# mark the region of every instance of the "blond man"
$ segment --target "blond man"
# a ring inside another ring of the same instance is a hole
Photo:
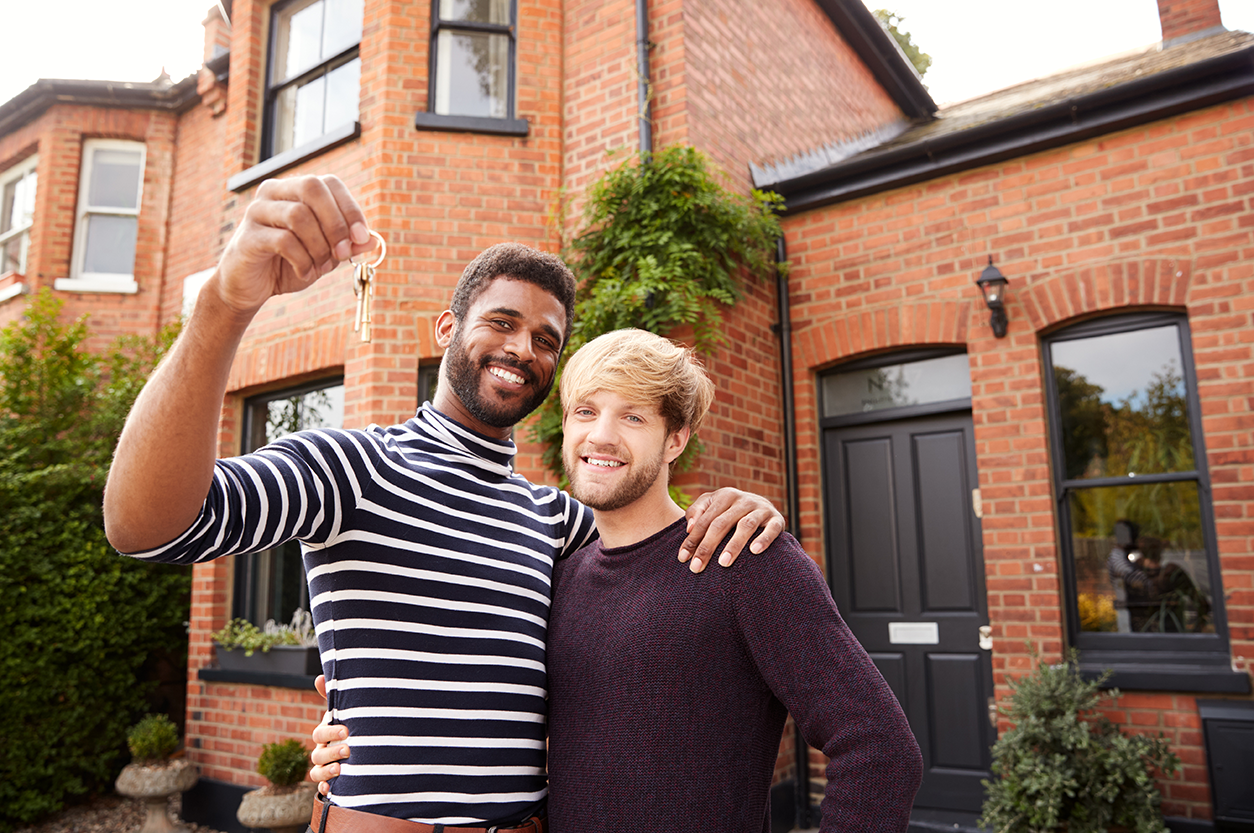
[[[548,634],[550,829],[556,833],[631,830],[770,831],[769,789],[786,713],[792,713],[808,742],[829,756],[821,831],[905,831],[921,774],[920,752],[895,697],[844,623],[816,566],[791,536],[781,535],[760,558],[742,559],[729,569],[692,576],[674,558],[685,537],[684,510],[669,496],[669,471],[706,416],[715,388],[691,351],[643,330],[622,330],[596,338],[573,356],[562,377],[563,457],[573,496],[593,510],[601,538],[556,565]]]

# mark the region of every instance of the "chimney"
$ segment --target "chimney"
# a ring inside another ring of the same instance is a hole
[[[207,15],[203,23],[205,32],[203,61],[208,62],[230,49],[231,28],[230,23],[226,20],[223,6],[219,3],[208,10]]]
[[[1221,18],[1218,0],[1157,0],[1161,25],[1163,46],[1167,47],[1224,31]]]

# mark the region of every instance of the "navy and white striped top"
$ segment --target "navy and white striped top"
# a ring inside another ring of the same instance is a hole
[[[160,562],[188,563],[264,549],[292,539],[301,540],[313,615],[334,718],[349,727],[352,753],[332,787],[337,805],[429,823],[458,824],[511,820],[545,797],[546,635],[553,563],[595,537],[591,512],[559,489],[531,484],[511,470],[515,445],[472,432],[426,405],[405,424],[361,430],[311,430],[293,434],[251,454],[217,462],[212,489],[196,523],[174,542],[134,556]]]

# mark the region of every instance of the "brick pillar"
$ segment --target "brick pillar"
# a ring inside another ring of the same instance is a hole
[[[1166,42],[1198,33],[1208,29],[1222,27],[1221,15],[1218,0],[1158,0],[1158,6],[1162,31],[1162,40]]]

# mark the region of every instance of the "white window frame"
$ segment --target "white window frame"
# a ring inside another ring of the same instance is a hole
[[[21,238],[20,252],[17,273],[25,275],[29,245],[29,233],[33,223],[33,209],[31,215],[23,226],[14,225],[10,230],[0,232],[0,247],[16,238]],[[0,173],[0,197],[2,197],[5,188],[11,183],[36,173],[39,154],[35,154]],[[36,199],[38,199],[38,184],[36,184]]]
[[[55,280],[54,287],[59,290],[134,294],[139,290],[133,274],[83,272],[83,264],[86,256],[88,220],[91,216],[107,215],[139,217],[143,203],[143,183],[146,166],[146,145],[142,142],[126,140],[94,139],[84,141],[79,181],[78,207],[76,213],[73,259],[70,278]],[[97,148],[140,152],[139,176],[135,209],[112,207],[92,207],[88,202],[94,152]]]

